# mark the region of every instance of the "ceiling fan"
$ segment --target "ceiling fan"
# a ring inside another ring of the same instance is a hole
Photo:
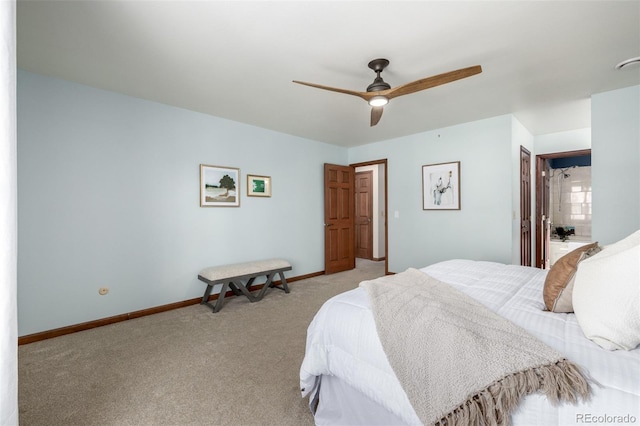
[[[371,126],[375,126],[379,121],[383,112],[383,106],[387,104],[391,99],[448,83],[474,75],[482,72],[482,68],[478,65],[452,71],[425,78],[392,88],[389,84],[384,81],[380,74],[389,64],[388,59],[375,59],[369,62],[368,67],[376,73],[376,77],[373,82],[367,87],[366,92],[362,92],[337,88],[299,81],[294,80],[293,82],[299,84],[360,97],[366,101],[372,106],[371,115]]]

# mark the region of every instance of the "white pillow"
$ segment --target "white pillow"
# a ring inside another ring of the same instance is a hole
[[[625,238],[614,243],[607,245],[603,246],[603,251],[599,255],[600,259],[601,258],[616,254],[623,251],[636,246],[640,245],[640,229]]]
[[[585,335],[604,349],[613,350],[621,349],[632,350],[640,344],[640,241],[636,236],[640,237],[640,233],[636,233],[617,243],[607,246],[599,253],[581,262],[575,276],[573,295],[573,306],[576,317]]]

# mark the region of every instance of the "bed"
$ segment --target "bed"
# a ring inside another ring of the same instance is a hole
[[[511,413],[510,420],[515,425],[561,425],[633,423],[640,422],[640,348],[628,350],[607,350],[586,337],[574,313],[553,312],[546,309],[542,294],[548,270],[482,261],[455,259],[434,264],[419,270],[423,274],[445,283],[469,296],[493,312],[521,328],[580,367],[591,384],[590,399],[572,404],[550,404],[546,396],[535,393],[526,396]],[[300,369],[300,384],[303,397],[308,397],[316,425],[423,425],[388,360],[379,338],[367,291],[361,286],[331,298],[319,310],[308,329],[305,356]],[[580,265],[600,259],[603,255],[599,253],[589,259],[580,258]],[[634,247],[630,260],[639,264],[638,250]],[[640,233],[632,244],[622,245],[628,249],[640,240]],[[596,271],[602,269],[603,264],[595,262]],[[633,295],[637,295],[637,283],[631,290]],[[634,310],[640,301],[632,301]],[[630,273],[637,274],[637,266]],[[636,310],[630,313],[635,318]]]

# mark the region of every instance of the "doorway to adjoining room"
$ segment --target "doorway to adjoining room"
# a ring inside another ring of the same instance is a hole
[[[550,268],[554,262],[565,254],[580,246],[591,242],[592,189],[591,184],[591,150],[582,150],[580,151],[564,152],[537,156],[537,166],[536,215],[538,227],[536,233],[536,266],[545,269]]]
[[[356,226],[355,233],[355,253],[356,259],[364,259],[378,262],[386,259],[386,237],[385,229],[386,225],[385,178],[386,169],[385,164],[372,164],[355,167],[355,222]]]

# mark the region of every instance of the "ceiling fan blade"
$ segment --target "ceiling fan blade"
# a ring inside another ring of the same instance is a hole
[[[441,85],[472,76],[473,75],[481,73],[482,69],[480,65],[469,67],[425,78],[393,88],[382,92],[390,99],[396,97],[413,93],[423,90]]]
[[[368,101],[373,95],[369,93],[365,92],[360,92],[351,90],[343,89],[327,86],[311,83],[293,80],[293,82],[299,84],[321,89],[341,93],[356,96]]]
[[[379,106],[381,107],[372,107],[371,114],[371,122],[370,126],[372,127],[376,125],[379,121],[382,115],[383,111],[383,107]]]
[[[366,89],[369,91],[363,92],[338,88],[311,83],[293,80],[294,83],[308,86],[324,90],[346,94],[358,97],[368,102],[372,101],[374,104],[378,104],[378,97],[386,98],[386,101],[396,97],[413,93],[448,83],[474,75],[482,72],[481,66],[479,65],[456,70],[425,78],[393,88],[385,89],[390,86],[381,79],[380,73],[389,62],[386,60],[374,60],[369,65],[377,74],[376,80]],[[373,106],[371,112],[371,122],[370,126],[374,126],[378,124],[383,112],[383,106]],[[379,62],[378,67],[370,65],[375,62]]]

